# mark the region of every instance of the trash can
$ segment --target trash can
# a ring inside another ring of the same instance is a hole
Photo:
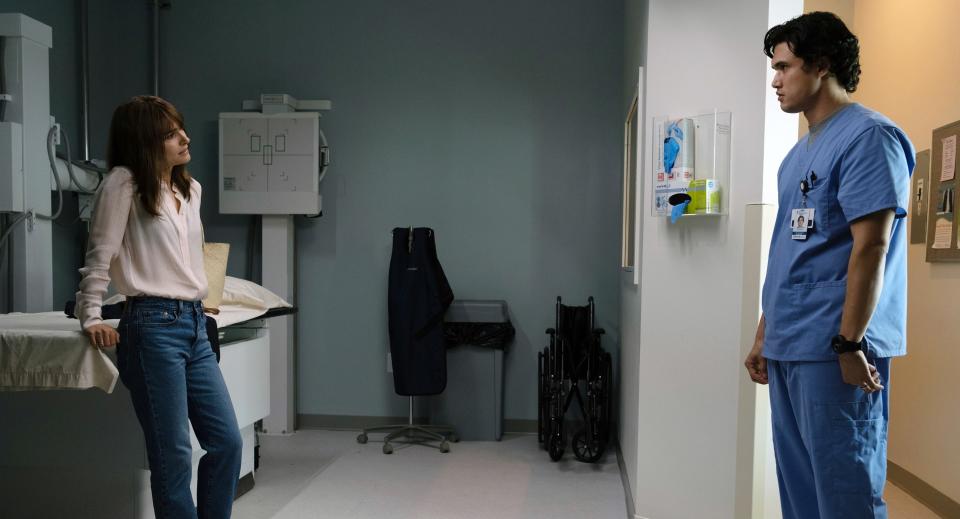
[[[506,347],[513,338],[515,331],[509,319],[506,302],[498,300],[454,300],[445,315],[444,331],[447,344],[447,385],[444,393],[429,398],[431,422],[453,426],[461,439],[471,441],[500,441],[503,431],[503,363]]]

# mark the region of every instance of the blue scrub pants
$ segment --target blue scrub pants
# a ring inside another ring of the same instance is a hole
[[[155,514],[158,519],[225,519],[230,517],[241,463],[242,440],[229,394],[206,333],[205,318],[201,303],[150,297],[129,298],[119,326],[120,342],[117,351],[117,362],[121,379],[130,392],[135,412],[143,430],[151,476],[151,487]],[[204,453],[199,462],[196,506],[191,495],[192,450],[189,429],[191,424]]]
[[[887,508],[882,496],[886,478],[886,457],[890,378],[890,358],[869,359],[878,369],[884,390],[870,394],[843,382],[838,362],[767,361],[772,417],[773,435],[783,519],[887,519]]]

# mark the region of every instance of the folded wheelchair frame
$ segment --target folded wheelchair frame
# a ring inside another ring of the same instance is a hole
[[[573,435],[571,444],[575,457],[580,461],[593,463],[600,460],[610,439],[612,408],[612,363],[610,354],[604,351],[600,344],[604,329],[594,327],[594,302],[591,296],[586,306],[565,306],[557,296],[556,309],[556,328],[548,328],[549,344],[538,355],[538,440],[545,447],[553,461],[561,460],[566,447],[565,415],[575,397],[583,423]],[[581,395],[581,383],[585,391]]]

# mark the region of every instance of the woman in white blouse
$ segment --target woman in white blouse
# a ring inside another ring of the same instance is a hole
[[[129,391],[145,437],[151,476],[151,489],[157,518],[229,518],[239,472],[242,442],[232,404],[206,333],[205,320],[201,300],[207,295],[207,280],[203,269],[200,184],[190,176],[185,167],[190,160],[189,142],[180,113],[172,104],[156,96],[138,96],[116,108],[111,124],[108,147],[109,174],[96,196],[86,258],[77,298],[77,314],[84,332],[94,347],[117,347],[117,362],[121,379]],[[117,331],[101,319],[102,300],[111,279],[127,300]],[[190,491],[192,451],[189,430],[191,424],[205,453],[198,468],[197,501],[195,506]]]

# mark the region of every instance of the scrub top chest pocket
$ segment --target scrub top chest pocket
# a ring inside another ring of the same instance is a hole
[[[784,170],[784,178],[793,185],[787,189],[789,198],[791,237],[802,242],[817,235],[822,239],[827,237],[833,226],[831,220],[836,213],[837,195],[837,178],[844,159],[838,143],[825,139],[826,135],[821,135],[812,143],[809,135],[799,145],[798,152],[790,161],[789,169]],[[800,224],[801,215],[806,226],[806,234]]]
[[[805,167],[797,172],[798,182],[807,181],[806,206],[815,210],[815,221],[812,231],[824,238],[829,240],[834,237],[829,234],[835,229],[840,230],[844,225],[837,225],[834,219],[843,214],[839,204],[838,194],[839,182],[845,161],[850,160],[846,155],[844,146],[839,142],[826,139],[827,135],[821,135],[814,145],[818,148],[811,151],[811,156],[805,161],[797,161]],[[803,202],[803,196],[798,188],[799,201]]]
[[[818,173],[814,168],[807,171],[800,183],[800,202],[796,208],[801,209],[800,216],[805,216],[806,224],[810,233],[824,233],[830,229],[829,220],[831,212],[830,201],[830,193],[832,189],[831,175],[825,171]]]

